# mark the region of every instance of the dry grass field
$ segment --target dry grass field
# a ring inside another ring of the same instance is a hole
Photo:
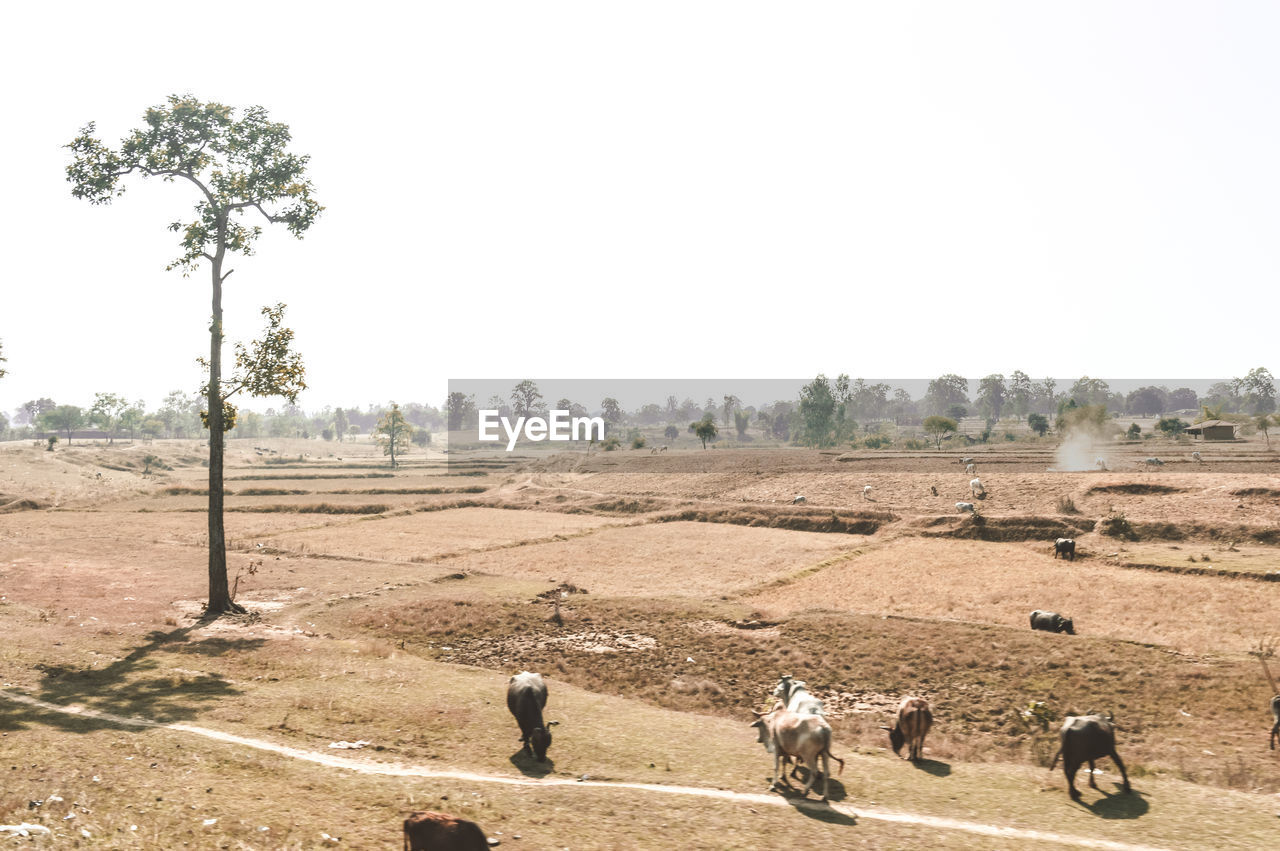
[[[27,443],[0,445],[0,825],[38,825],[22,847],[302,849],[399,847],[399,822],[411,808],[439,809],[475,819],[507,848],[755,848],[792,830],[830,847],[1271,847],[1280,813],[1280,751],[1267,750],[1269,684],[1251,650],[1280,620],[1280,458],[1259,444],[1106,446],[1109,471],[1064,472],[1049,443],[971,447],[987,496],[975,518],[954,509],[971,495],[959,452],[820,452],[786,449],[522,455],[505,464],[420,451],[393,473],[371,445],[261,440],[229,448],[227,478],[229,572],[250,616],[198,621],[208,562],[202,448],[194,442],[69,446],[47,453]],[[830,809],[764,791],[772,763],[747,726],[782,672],[804,678],[827,703],[845,772],[833,780]],[[1053,719],[1093,709],[1114,711],[1135,795],[1117,795],[1110,761],[1080,805],[1068,801],[1061,773],[1046,772],[1057,738],[1022,712],[1039,700]],[[545,673],[555,740],[545,765],[524,758],[503,696],[506,677],[522,668]],[[938,717],[919,768],[894,758],[879,727],[906,693],[928,696]],[[1077,636],[1030,632],[1027,613],[1039,607],[1074,617]],[[1061,534],[1078,539],[1076,561],[1054,560],[1050,543]],[[110,713],[116,719],[75,716],[11,698]],[[1167,463],[1153,472],[1139,463],[1154,453]],[[143,475],[149,453],[165,464]]]

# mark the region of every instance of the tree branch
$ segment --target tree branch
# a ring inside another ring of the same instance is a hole
[[[251,207],[255,208],[271,223],[275,223],[284,221],[284,217],[270,214],[262,207],[260,202],[255,200],[251,200],[228,205],[227,210],[238,209],[243,209]]]

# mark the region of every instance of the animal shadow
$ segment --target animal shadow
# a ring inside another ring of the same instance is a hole
[[[549,754],[544,762],[540,762],[533,756],[528,753],[525,748],[521,748],[511,755],[509,760],[521,773],[528,777],[541,778],[553,773],[555,765]]]
[[[780,785],[783,779],[787,780],[790,785],[781,785],[775,788],[791,803],[803,803],[806,799],[799,794],[808,780],[808,768],[800,767],[798,779],[790,777],[789,772],[785,772],[780,779]],[[847,796],[846,789],[837,778],[833,777],[829,780],[828,795],[830,801],[843,801]],[[823,780],[820,772],[818,777],[809,791],[808,799],[813,802],[821,803],[822,788]]]
[[[914,767],[936,777],[944,777],[949,776],[951,772],[951,768],[950,764],[936,760],[923,758],[912,763]]]
[[[1115,784],[1116,792],[1108,792],[1101,789],[1103,797],[1082,806],[1101,818],[1112,819],[1131,819],[1138,818],[1146,814],[1149,809],[1149,804],[1143,796],[1137,791],[1132,791],[1128,794],[1122,794],[1119,784]]]

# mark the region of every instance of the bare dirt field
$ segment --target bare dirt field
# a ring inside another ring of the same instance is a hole
[[[675,823],[686,848],[746,848],[798,827],[834,847],[1156,847],[1266,848],[1280,810],[1280,759],[1266,746],[1271,688],[1251,651],[1280,621],[1280,459],[1258,442],[1213,446],[1151,442],[1098,448],[1110,469],[1065,472],[1051,442],[907,453],[766,449],[525,455],[505,465],[421,452],[393,473],[372,445],[260,440],[228,450],[228,571],[251,615],[202,623],[207,533],[201,447],[194,442],[58,448],[0,444],[0,681],[6,694],[214,730],[283,747],[423,770],[366,772],[219,743],[171,729],[131,727],[0,699],[0,825],[41,825],[27,840],[38,847],[172,848],[385,848],[398,842],[398,821],[411,808],[445,809],[477,820],[504,845],[526,848],[670,847]],[[838,808],[772,807],[757,802],[773,764],[746,727],[782,672],[802,677],[827,704],[846,772],[832,781]],[[1135,795],[1116,795],[1111,763],[1080,805],[1069,802],[1061,775],[1046,772],[1063,715],[1093,709],[1114,711]],[[502,693],[506,677],[524,667],[549,677],[555,740],[546,765],[522,757]],[[938,718],[919,768],[895,759],[879,726],[902,694],[927,696]],[[1073,616],[1077,636],[1031,633],[1026,616],[1035,607]],[[1051,542],[1061,535],[1078,540],[1076,561],[1053,559]],[[987,497],[974,499],[962,457],[973,457]],[[741,795],[699,802],[678,797],[683,787]],[[977,515],[956,512],[956,501],[975,501]],[[871,816],[887,808],[916,822]],[[672,789],[659,800],[644,784]]]

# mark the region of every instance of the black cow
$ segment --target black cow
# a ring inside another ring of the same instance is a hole
[[[1048,612],[1036,610],[1030,613],[1030,625],[1033,630],[1037,630],[1074,635],[1074,628],[1072,620],[1054,612]]]
[[[1064,538],[1059,538],[1055,540],[1054,549],[1054,558],[1061,556],[1073,561],[1075,553],[1075,543],[1074,539]]]
[[[1074,778],[1080,766],[1087,761],[1090,769],[1089,782],[1093,788],[1098,789],[1094,775],[1095,760],[1104,757],[1110,757],[1122,773],[1123,792],[1129,794],[1131,790],[1124,765],[1116,751],[1114,722],[1110,715],[1105,716],[1096,714],[1083,716],[1067,716],[1060,732],[1060,747],[1049,768],[1052,772],[1060,755],[1063,760],[1064,772],[1068,782],[1070,798],[1079,800],[1080,794],[1075,785]]]
[[[547,687],[540,674],[523,671],[509,679],[507,702],[509,710],[517,720],[521,731],[521,738],[526,750],[532,752],[539,761],[545,761],[546,752],[551,743],[552,737],[543,720],[542,713],[547,701]]]
[[[1271,698],[1270,708],[1275,721],[1270,733],[1270,748],[1275,750],[1276,741],[1280,736],[1280,693]]]

